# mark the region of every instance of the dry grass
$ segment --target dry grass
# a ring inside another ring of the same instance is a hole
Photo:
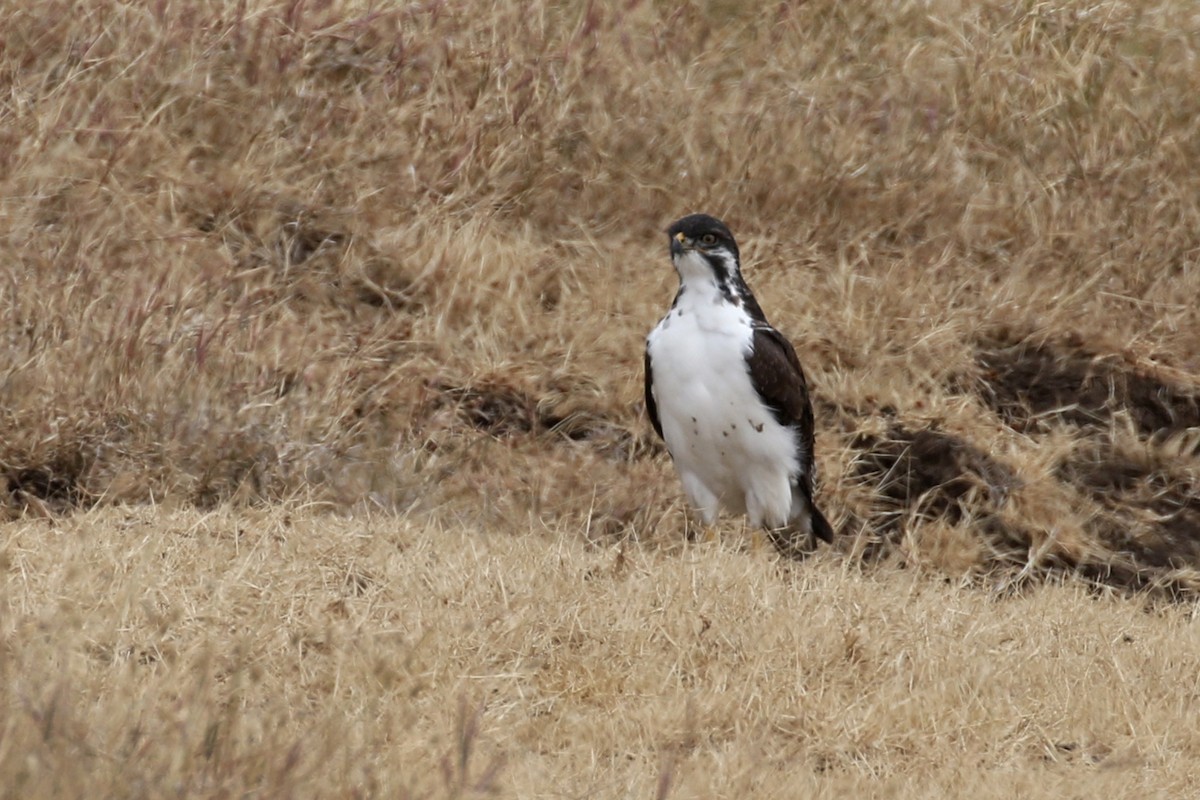
[[[0,760],[10,796],[305,796],[458,797],[492,793],[513,797],[1078,796],[1151,790],[1175,798],[1194,790],[1200,737],[1194,722],[1200,642],[1191,612],[1053,584],[1019,596],[996,595],[947,582],[926,571],[860,571],[829,552],[788,570],[765,551],[754,556],[712,543],[673,552],[631,547],[590,548],[578,537],[484,535],[388,516],[346,520],[280,510],[169,511],[148,508],[95,510],[60,523],[16,522],[9,529],[3,674],[6,716]]]
[[[376,8],[365,2],[0,3],[0,503],[5,581],[0,592],[0,785],[10,795],[668,796],[1185,794],[1196,782],[1194,593],[1200,586],[1200,173],[1200,18],[1189,2],[763,4],[421,3]],[[731,520],[718,543],[686,545],[679,489],[640,409],[640,347],[674,289],[660,228],[697,209],[723,216],[740,236],[751,282],[772,320],[795,340],[815,391],[823,505],[843,533],[838,546],[800,565],[777,565]]]

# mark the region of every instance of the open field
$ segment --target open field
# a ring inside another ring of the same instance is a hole
[[[1020,595],[999,595],[949,582],[923,570],[860,570],[828,552],[787,570],[765,552],[751,555],[713,543],[672,551],[630,547],[595,548],[555,530],[510,537],[376,516],[351,520],[260,509],[203,513],[137,507],[77,514],[57,526],[34,520],[10,525],[3,671],[6,717],[0,752],[5,791],[14,797],[297,796],[464,797],[1017,797],[1190,797],[1199,781],[1200,630],[1189,609],[1089,594],[1080,584],[1046,585]]]
[[[0,599],[0,796],[1006,797],[1183,796],[1200,792],[1200,631],[1194,618],[1200,566],[1200,16],[1191,3],[763,3],[414,3],[395,8],[345,2],[0,3]],[[641,343],[675,290],[662,227],[701,209],[724,218],[740,238],[747,277],[772,321],[796,343],[815,397],[820,499],[840,538],[803,563],[781,564],[732,518],[713,541],[688,541],[678,482],[641,409]]]

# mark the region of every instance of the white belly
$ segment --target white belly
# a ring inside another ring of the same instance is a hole
[[[711,523],[721,506],[732,512],[748,514],[753,525],[784,526],[793,514],[792,485],[799,468],[794,431],[779,424],[761,401],[750,380],[745,360],[753,337],[744,311],[730,304],[687,305],[681,302],[650,334],[648,343],[653,373],[653,392],[666,445],[691,503]]]

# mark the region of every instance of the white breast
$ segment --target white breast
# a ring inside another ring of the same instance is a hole
[[[754,340],[750,318],[740,307],[725,301],[713,284],[712,291],[698,291],[695,285],[689,286],[677,304],[650,334],[648,344],[653,376],[653,392],[665,441],[690,501],[710,524],[715,518],[719,507],[748,515],[752,524],[779,527],[788,522],[793,504],[792,484],[799,468],[794,432],[778,423],[752,386],[745,359]]]

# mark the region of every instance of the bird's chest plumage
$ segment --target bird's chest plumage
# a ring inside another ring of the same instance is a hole
[[[666,445],[687,487],[689,479],[698,480],[731,511],[746,512],[748,491],[770,485],[787,495],[776,498],[776,504],[790,505],[790,481],[798,469],[795,433],[777,422],[754,388],[746,362],[754,343],[752,321],[741,307],[716,296],[683,295],[648,337],[654,397]]]

